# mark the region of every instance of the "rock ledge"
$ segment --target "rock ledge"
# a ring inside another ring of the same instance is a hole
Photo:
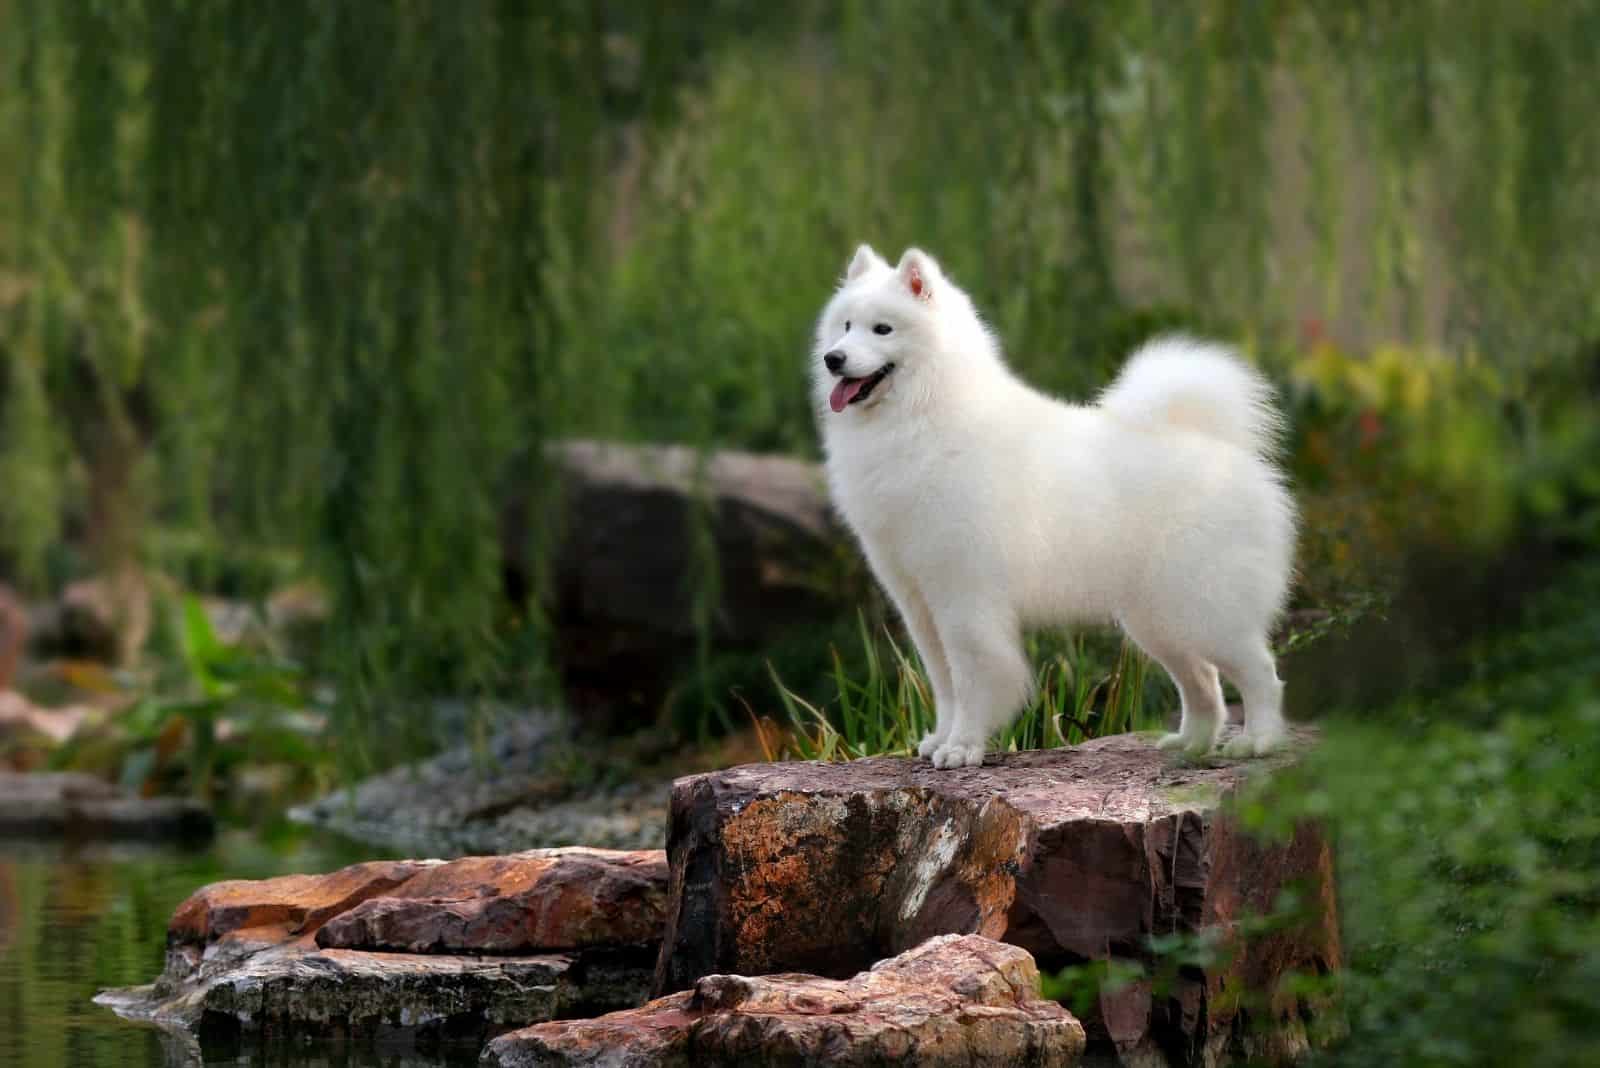
[[[190,1033],[215,1023],[270,1037],[310,1023],[327,1037],[443,1037],[473,1041],[534,1021],[634,1006],[644,1000],[662,923],[667,875],[664,853],[568,848],[450,861],[390,861],[359,864],[325,875],[294,875],[259,881],[230,881],[203,887],[177,908],[169,926],[167,961],[163,974],[150,986],[103,992],[96,1000],[122,1015]]]

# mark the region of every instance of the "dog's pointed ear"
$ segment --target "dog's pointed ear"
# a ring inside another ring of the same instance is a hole
[[[888,267],[887,263],[866,243],[859,245],[847,269],[845,278],[846,282],[854,280],[874,267]]]
[[[917,248],[911,248],[904,251],[897,270],[900,280],[913,297],[923,300],[930,300],[939,274],[939,266],[928,254]]]

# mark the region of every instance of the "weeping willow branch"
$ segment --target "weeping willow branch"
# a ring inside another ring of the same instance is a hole
[[[1427,0],[1401,6],[1276,3],[975,4],[950,0],[815,0],[795,5],[404,0],[391,4],[0,0],[0,561],[34,575],[65,530],[89,525],[105,560],[135,556],[148,518],[207,530],[213,538],[293,546],[333,596],[328,660],[357,762],[383,762],[427,732],[430,694],[505,690],[529,652],[505,622],[537,617],[537,604],[505,605],[496,500],[551,435],[572,430],[805,452],[815,447],[797,361],[818,294],[855,240],[935,246],[995,318],[1021,370],[1048,388],[1085,392],[1153,319],[1129,320],[1130,306],[1173,305],[1259,338],[1284,337],[1282,279],[1304,273],[1324,312],[1361,320],[1371,333],[1417,328],[1419,306],[1446,304],[1454,340],[1512,366],[1600,335],[1600,78],[1600,0],[1535,5]],[[1275,130],[1304,174],[1304,202],[1274,215],[1269,197],[1285,178]],[[716,568],[697,566],[702,623],[712,618]]]

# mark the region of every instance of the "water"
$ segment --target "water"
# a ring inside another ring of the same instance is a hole
[[[102,988],[147,983],[162,967],[166,924],[175,906],[201,884],[227,878],[261,878],[284,873],[324,871],[388,854],[334,838],[285,829],[265,834],[238,830],[224,832],[212,846],[198,850],[127,844],[0,843],[0,1068],[133,1068],[182,1065],[384,1068],[473,1063],[475,1050],[445,1055],[393,1049],[347,1048],[310,1042],[290,1048],[208,1044],[198,1053],[152,1028],[126,1022],[90,1000]]]

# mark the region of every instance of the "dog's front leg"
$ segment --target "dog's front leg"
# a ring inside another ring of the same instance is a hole
[[[925,670],[932,692],[935,727],[921,739],[917,749],[919,757],[930,758],[948,735],[955,716],[955,700],[950,667],[928,606],[916,589],[908,583],[890,591]]]
[[[955,693],[955,715],[944,740],[935,748],[932,757],[935,767],[943,768],[981,765],[990,735],[1008,724],[1028,698],[1032,687],[1032,674],[1022,647],[1019,626],[1002,613],[979,610],[966,612],[940,626],[939,632],[950,666]]]

